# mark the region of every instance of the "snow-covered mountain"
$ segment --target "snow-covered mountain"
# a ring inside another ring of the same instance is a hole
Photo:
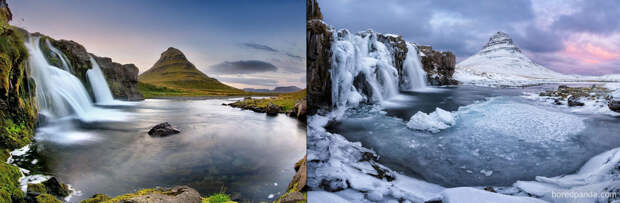
[[[522,52],[513,42],[507,33],[497,32],[491,37],[486,45],[479,52],[456,65],[455,79],[464,83],[485,84],[500,83],[509,85],[511,84],[518,85],[522,83],[529,83],[530,81],[547,80],[568,79],[572,77],[566,75],[560,74],[534,62],[525,55]]]
[[[514,43],[508,34],[501,32],[497,32],[491,37],[486,45],[476,54],[457,64],[454,78],[462,83],[485,86],[519,86],[543,83],[568,82],[591,82],[595,81],[606,82],[620,82],[620,75],[586,76],[573,74],[569,75],[556,72],[534,62],[525,55]]]

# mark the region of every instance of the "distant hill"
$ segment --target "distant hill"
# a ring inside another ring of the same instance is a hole
[[[240,95],[245,93],[243,91],[219,82],[217,79],[209,77],[205,74],[197,69],[192,63],[188,61],[185,55],[178,49],[171,47],[162,53],[158,61],[148,70],[139,76],[139,89],[146,97],[161,96],[195,96]]]
[[[285,86],[281,87],[276,87],[272,90],[268,89],[262,89],[248,88],[244,88],[243,90],[248,92],[267,93],[286,93],[297,92],[301,90],[303,90],[302,89],[295,86]]]

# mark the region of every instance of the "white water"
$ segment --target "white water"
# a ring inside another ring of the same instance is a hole
[[[407,43],[408,52],[405,60],[403,64],[403,70],[405,78],[405,84],[403,84],[407,90],[412,90],[424,89],[427,87],[426,74],[421,63],[421,59],[418,53],[417,46],[411,43]]]
[[[391,50],[390,44],[383,43],[377,40],[377,34],[371,31],[367,31],[354,34],[349,33],[346,29],[334,34],[334,42],[332,43],[333,61],[331,70],[332,86],[332,105],[337,108],[344,108],[354,106],[364,102],[373,103],[381,103],[395,96],[399,95],[399,86],[404,90],[413,90],[426,87],[425,73],[420,62],[416,47],[408,43],[409,51],[404,62],[403,81],[399,79],[398,71],[394,65],[394,54]],[[360,82],[359,78],[363,78],[363,82]],[[403,84],[398,84],[400,80]],[[354,80],[357,76],[358,81]]]
[[[32,76],[36,83],[37,101],[39,109],[41,113],[52,118],[75,117],[83,121],[88,122],[99,120],[120,120],[124,119],[125,115],[117,111],[102,109],[94,106],[86,89],[78,78],[66,71],[54,66],[50,65],[45,58],[39,44],[40,38],[31,36],[25,44],[30,54],[29,59],[29,66]]]
[[[87,71],[87,76],[91,85],[97,104],[109,104],[114,103],[114,99],[111,92],[106,80],[104,77],[103,73],[98,64],[92,56],[90,56],[90,61],[92,64],[92,69]]]

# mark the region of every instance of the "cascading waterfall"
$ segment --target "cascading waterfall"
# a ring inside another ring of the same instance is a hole
[[[65,60],[66,56],[52,45],[49,40],[50,39],[46,39],[46,44],[49,49],[56,55],[60,58],[61,62],[63,67],[59,67],[66,71],[71,73],[72,72],[71,65]]]
[[[116,120],[123,119],[124,115],[112,110],[103,109],[95,107],[86,89],[78,78],[66,71],[60,68],[49,64],[44,56],[39,44],[40,38],[31,35],[25,45],[29,52],[29,67],[32,77],[36,84],[36,96],[40,112],[45,115],[52,118],[59,118],[69,116],[77,116],[80,120],[88,122],[98,120]]]
[[[389,46],[378,40],[377,34],[371,31],[362,32],[355,34],[351,34],[346,30],[342,30],[338,32],[334,32],[334,39],[331,50],[333,54],[331,71],[332,89],[332,105],[337,108],[355,106],[362,102],[376,103],[380,103],[399,94],[399,86],[407,86],[406,90],[421,88],[426,86],[425,73],[420,62],[417,49],[413,44],[407,43],[409,50],[403,65],[405,80],[407,84],[399,84],[399,75],[398,71],[394,65],[394,54],[388,46]]]
[[[410,90],[423,89],[427,87],[426,77],[426,73],[423,69],[421,62],[420,55],[419,57],[417,46],[411,43],[407,43],[408,52],[405,60],[403,64],[403,73],[405,77],[405,84],[401,84],[407,89]]]
[[[92,69],[87,71],[87,76],[91,85],[97,104],[110,104],[114,103],[114,99],[111,92],[106,80],[104,77],[103,73],[98,64],[92,56],[90,56],[90,61],[92,64]]]

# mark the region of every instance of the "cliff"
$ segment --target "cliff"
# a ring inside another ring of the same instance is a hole
[[[112,59],[108,57],[101,57],[93,55],[94,58],[101,68],[104,74],[111,91],[115,99],[118,99],[131,101],[142,100],[144,99],[143,95],[139,92],[137,88],[138,82],[138,77],[139,69],[133,64],[120,64],[112,61]]]
[[[12,14],[5,0],[0,0],[0,200],[11,202],[20,202],[24,200],[25,195],[20,189],[19,179],[21,175],[18,168],[5,162],[9,156],[8,151],[14,149],[22,147],[31,142],[33,136],[37,113],[36,103],[33,98],[34,94],[35,85],[33,81],[28,79],[27,64],[28,53],[18,30],[8,24],[12,18]]]
[[[307,0],[307,36],[307,83],[308,87],[307,91],[308,97],[308,107],[310,115],[314,114],[319,108],[330,106],[332,102],[331,93],[331,78],[330,73],[332,56],[331,45],[333,39],[332,35],[333,31],[329,26],[322,21],[322,16],[317,0]]]
[[[128,100],[132,101],[145,99],[137,89],[138,81],[138,68],[132,64],[121,64],[114,62],[109,57],[100,57],[88,52],[84,46],[74,41],[68,40],[57,40],[39,33],[32,34],[42,37],[40,41],[40,46],[46,58],[50,64],[58,67],[62,67],[61,56],[53,53],[47,42],[63,54],[70,68],[70,72],[82,81],[82,83],[86,88],[90,95],[94,95],[87,76],[86,72],[93,68],[90,58],[92,56],[100,67],[102,71],[114,98],[121,100]]]
[[[422,56],[421,58],[421,62],[425,71],[427,74],[427,81],[432,85],[438,86],[445,85],[456,85],[459,83],[453,77],[455,70],[456,60],[455,56],[452,52],[448,51],[439,51],[433,50],[431,46],[418,46]]]

